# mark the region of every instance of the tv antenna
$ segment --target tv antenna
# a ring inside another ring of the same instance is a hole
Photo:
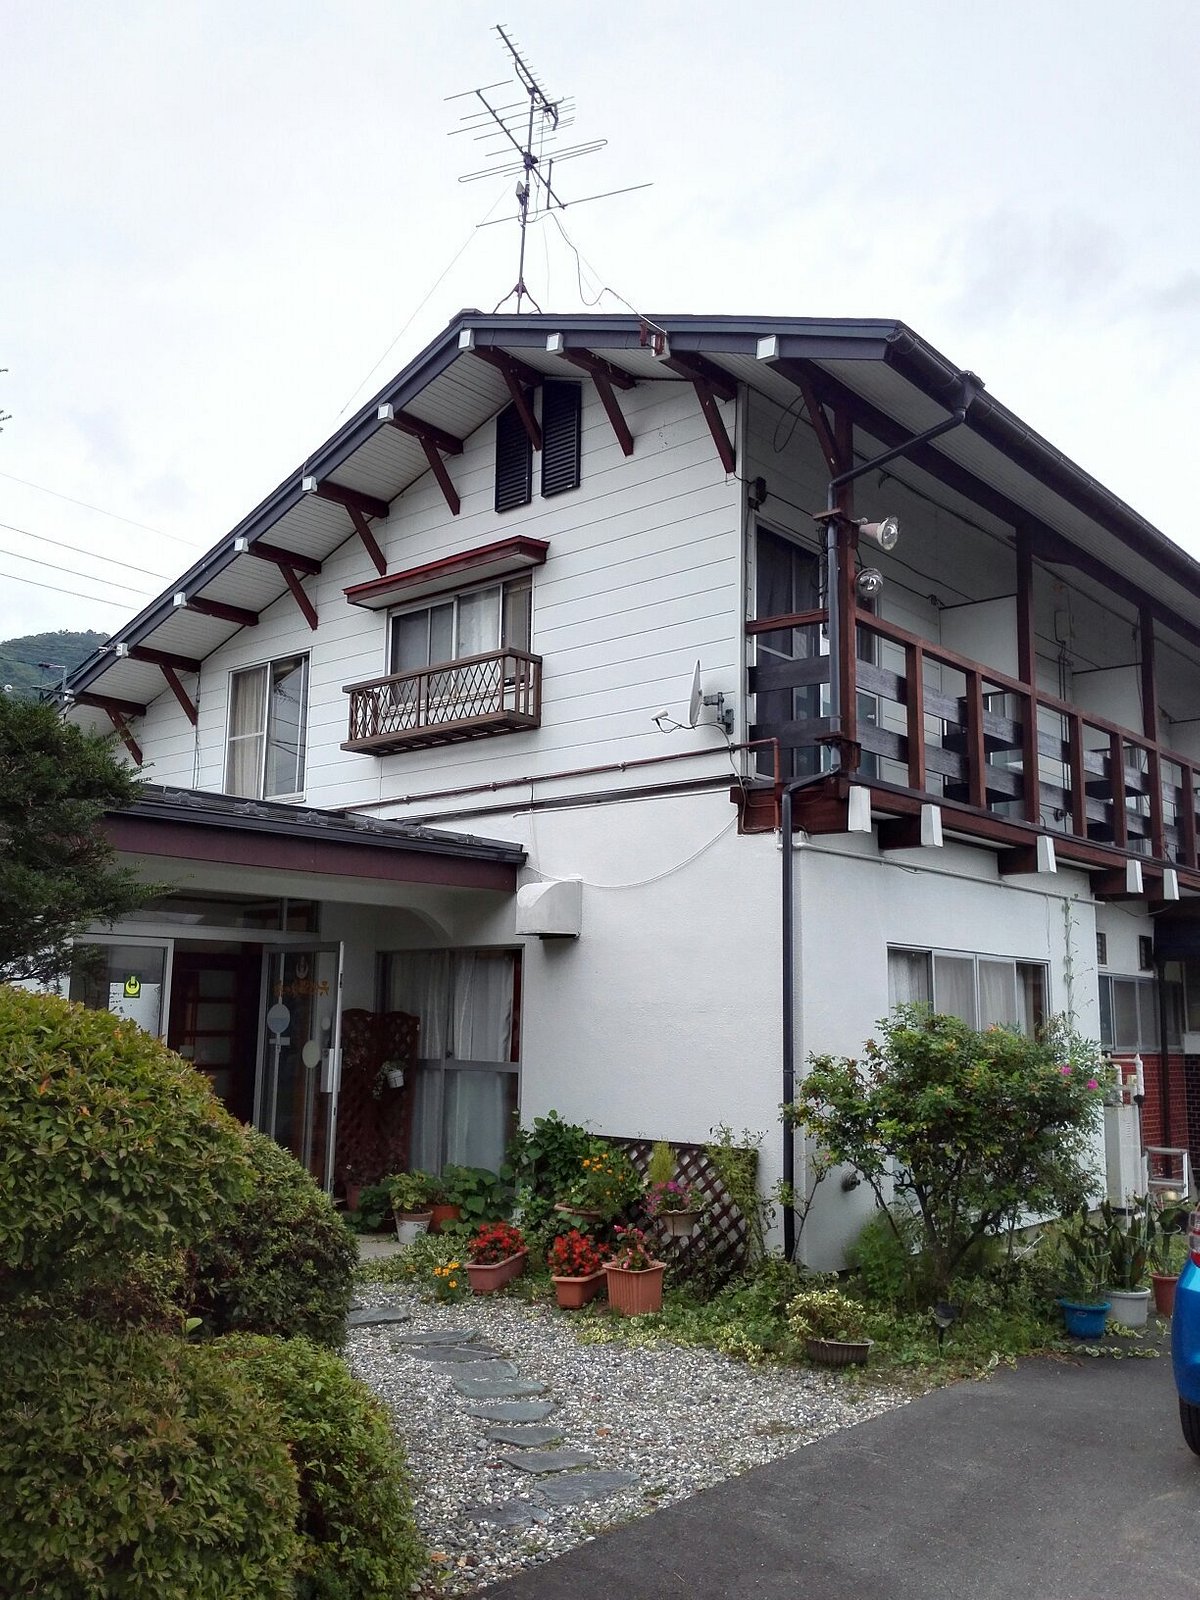
[[[479,103],[462,117],[450,136],[465,134],[481,146],[488,165],[460,176],[459,182],[468,183],[501,176],[516,176],[517,220],[520,232],[517,280],[495,309],[515,295],[518,314],[525,298],[540,312],[524,278],[528,226],[552,211],[649,187],[648,182],[565,201],[554,187],[554,165],[598,152],[607,146],[607,139],[597,139],[561,148],[556,143],[562,131],[574,125],[574,100],[565,98],[552,100],[503,26],[494,27],[511,59],[516,78],[517,99],[508,100],[497,93],[515,88],[511,78],[448,97],[447,101],[474,100]],[[480,227],[513,220],[507,217],[481,222]]]

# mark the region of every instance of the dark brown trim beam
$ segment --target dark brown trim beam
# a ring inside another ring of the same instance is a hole
[[[589,350],[581,347],[568,347],[561,352],[563,359],[587,372],[594,377],[598,375],[604,377],[613,388],[627,391],[636,387],[637,380],[630,374]]]
[[[160,663],[160,669],[165,680],[194,728],[198,722],[198,708],[187,693],[175,672],[170,666]]]
[[[177,609],[187,610],[244,626],[255,626],[259,620],[259,613],[244,608],[198,596],[185,596],[182,602],[177,602]]]
[[[737,396],[737,381],[721,367],[702,355],[690,353],[673,353],[662,360],[660,364],[695,384],[702,384],[722,401],[734,401]]]
[[[791,379],[800,390],[813,429],[832,476],[836,476],[844,469],[839,459],[839,452],[826,414],[805,374],[799,372]]]
[[[1157,743],[1159,738],[1157,709],[1158,704],[1156,660],[1156,645],[1153,613],[1146,606],[1142,606],[1139,611],[1140,679],[1143,731],[1146,737]]]
[[[544,381],[542,374],[502,350],[476,346],[473,353],[500,373],[504,380],[512,402],[516,408],[533,449],[540,452],[542,445],[541,429],[529,401],[529,393]]]
[[[279,568],[296,602],[312,631],[316,631],[318,627],[318,616],[315,608],[303,588],[299,575],[291,566],[280,563]]]
[[[461,508],[460,498],[448,472],[445,462],[436,445],[429,437],[421,436],[420,442],[430,468],[453,517],[459,515]]]
[[[140,746],[133,736],[120,714],[108,707],[107,713],[118,736],[129,752],[138,768],[143,765],[143,753]]]
[[[1076,546],[1051,529],[1036,528],[1034,532],[1034,550],[1039,559],[1051,565],[1073,566],[1163,624],[1191,644],[1200,647],[1200,628],[1182,618],[1171,608],[1146,594],[1096,557]]]
[[[347,507],[356,532],[380,575],[385,575],[387,570],[387,561],[370,528],[364,515],[355,507]]]
[[[141,645],[129,646],[126,654],[129,659],[163,667],[168,667],[178,672],[200,673],[202,664],[199,660]]]
[[[332,482],[309,477],[302,480],[303,493],[313,493],[319,498],[342,506],[351,511],[356,511],[365,517],[387,520],[391,508],[387,501]]]
[[[463,452],[464,440],[403,410],[398,411],[390,404],[379,405],[377,414],[379,419],[400,431],[423,441],[427,439],[445,454],[458,456]]]
[[[611,382],[605,373],[594,371],[591,377],[599,399],[623,453],[627,458],[634,453],[634,443],[632,435]]]
[[[280,547],[262,540],[248,541],[245,553],[280,566],[287,566],[297,572],[310,576],[320,575],[322,571],[322,563],[318,560]]]
[[[110,696],[88,692],[82,692],[73,696],[75,703],[104,711],[111,716],[123,718],[142,717],[146,715],[146,705],[129,701]]]

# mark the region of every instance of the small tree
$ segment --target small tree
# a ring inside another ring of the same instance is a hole
[[[110,923],[138,907],[157,891],[137,881],[134,872],[115,866],[115,854],[98,827],[105,811],[129,806],[139,795],[139,781],[114,755],[111,738],[89,733],[61,720],[51,705],[0,693],[0,981],[31,980],[47,984],[70,969],[72,940],[94,922]]]
[[[1109,1073],[1098,1047],[1077,1039],[1058,1021],[1037,1040],[998,1026],[979,1033],[957,1019],[917,1006],[903,1006],[880,1024],[880,1038],[867,1041],[861,1060],[814,1056],[794,1104],[784,1108],[785,1119],[812,1135],[831,1162],[851,1164],[865,1178],[892,1222],[888,1189],[917,1216],[933,1284],[942,1293],[984,1236],[1014,1223],[1022,1213],[1061,1212],[1081,1203],[1093,1184],[1094,1137]]]

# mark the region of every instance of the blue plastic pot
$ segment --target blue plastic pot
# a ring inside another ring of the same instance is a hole
[[[1107,1314],[1112,1306],[1110,1301],[1087,1304],[1075,1302],[1060,1298],[1058,1303],[1063,1310],[1066,1330],[1071,1336],[1079,1338],[1097,1338],[1103,1336]]]

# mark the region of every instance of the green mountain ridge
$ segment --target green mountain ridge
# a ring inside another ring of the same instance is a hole
[[[108,638],[103,632],[62,630],[42,633],[0,641],[0,692],[10,686],[13,692],[28,694],[57,687],[60,681],[60,671],[43,669],[37,664],[44,661],[72,671]]]

